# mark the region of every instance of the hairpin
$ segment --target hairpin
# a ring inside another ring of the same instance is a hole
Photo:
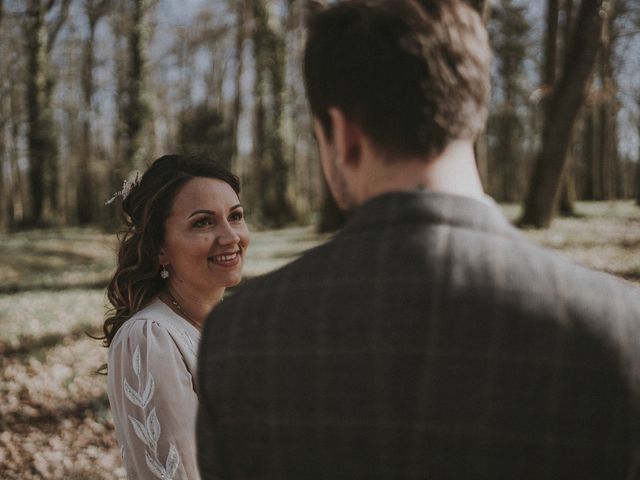
[[[113,195],[109,200],[105,202],[105,206],[111,203],[119,196],[121,197],[123,202],[125,200],[132,190],[134,188],[140,184],[139,173],[136,173],[136,178],[132,181],[124,180],[123,185],[121,190],[113,194]]]

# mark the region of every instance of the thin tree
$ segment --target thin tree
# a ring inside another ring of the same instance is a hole
[[[239,152],[238,147],[238,133],[240,117],[243,109],[241,80],[244,66],[244,44],[246,36],[246,32],[245,25],[247,16],[246,12],[247,8],[245,0],[235,0],[235,13],[236,19],[234,44],[235,58],[235,65],[233,81],[234,85],[234,95],[231,119],[232,146],[233,150],[231,164],[233,169],[238,163]]]
[[[618,102],[617,98],[618,88],[615,71],[620,62],[615,55],[618,31],[613,12],[605,23],[595,73],[591,82],[586,112],[584,112],[583,145],[585,164],[585,198],[589,200],[606,200],[618,197],[622,190],[620,170],[620,160],[617,145],[617,122]],[[611,3],[611,8],[619,12],[622,7],[624,11],[624,2]]]
[[[256,181],[256,191],[262,220],[276,227],[285,225],[295,219],[296,215],[288,195],[290,164],[283,141],[285,56],[285,44],[281,19],[277,19],[264,0],[252,0],[254,56],[255,60],[254,88],[255,108],[254,131],[254,148],[255,166],[252,173]]]
[[[555,212],[568,153],[572,131],[579,110],[584,101],[586,87],[595,63],[605,18],[608,13],[608,3],[601,0],[582,0],[576,17],[575,26],[569,40],[560,74],[551,91],[547,105],[552,105],[554,108],[545,108],[544,115],[542,143],[530,182],[528,193],[524,205],[524,213],[519,222],[521,226],[531,226],[544,229],[549,226]]]
[[[27,131],[27,144],[29,160],[29,178],[31,201],[31,210],[28,223],[39,224],[43,222],[45,197],[49,201],[52,212],[57,209],[58,195],[57,143],[54,128],[52,105],[52,96],[55,80],[50,68],[50,54],[59,33],[68,15],[70,0],[28,0],[24,26],[27,62],[26,77]],[[59,7],[57,14],[48,22],[47,17],[55,7]]]
[[[9,220],[8,209],[9,199],[6,193],[5,178],[4,174],[6,154],[7,147],[5,141],[5,129],[9,119],[6,104],[8,102],[3,102],[0,106],[0,230],[6,230],[9,224]],[[6,98],[10,90],[10,85],[4,82],[0,82],[0,97]],[[0,39],[2,34],[2,25],[4,10],[4,5],[2,0],[0,0]],[[5,64],[3,52],[0,52],[0,67],[4,70]]]
[[[494,9],[489,27],[496,65],[494,87],[495,97],[494,104],[489,121],[487,134],[495,138],[490,150],[491,170],[491,193],[497,200],[504,201],[521,200],[522,182],[522,173],[525,168],[522,142],[524,135],[524,119],[527,94],[522,81],[525,76],[524,65],[528,48],[528,35],[531,28],[526,18],[526,7],[519,5],[512,0],[504,0],[500,6]]]
[[[640,141],[638,143],[638,156],[636,164],[636,205],[640,206]],[[636,100],[636,104],[640,112],[640,93],[637,94]],[[640,116],[639,114],[638,123],[638,138],[640,139]]]
[[[574,0],[564,0],[560,2],[556,0],[550,0],[547,15],[547,23],[548,29],[545,38],[545,58],[543,74],[543,81],[548,91],[552,90],[557,79],[557,71],[562,64],[574,25]],[[559,213],[564,216],[576,216],[575,205],[576,195],[575,178],[573,174],[574,164],[571,142],[568,150],[564,176],[562,180],[559,203]],[[543,108],[549,108],[553,107],[543,101]],[[563,19],[564,24],[560,25],[560,15]],[[548,100],[547,96],[544,100]]]
[[[120,121],[123,128],[123,144],[122,155],[117,170],[121,177],[128,175],[133,169],[142,167],[149,152],[150,141],[145,134],[151,113],[148,97],[148,52],[151,28],[149,19],[152,6],[152,0],[126,0],[127,7],[125,23],[126,41],[127,46],[125,69],[121,94],[125,98],[121,99]]]
[[[95,90],[94,70],[95,62],[95,35],[98,22],[108,12],[109,0],[84,0],[84,10],[87,21],[87,37],[83,46],[81,79],[82,95],[84,106],[84,112],[82,128],[82,140],[81,151],[77,167],[77,186],[76,190],[77,202],[77,221],[81,226],[90,223],[94,220],[94,203],[90,200],[93,196],[93,181],[91,173],[91,166],[93,155],[92,137],[93,133],[92,123],[93,101]]]

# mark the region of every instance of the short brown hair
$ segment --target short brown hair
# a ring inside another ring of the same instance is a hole
[[[313,115],[319,119],[327,135],[332,136],[331,121],[327,111],[332,107],[340,108],[349,119],[357,123],[380,151],[390,160],[417,155],[437,155],[452,141],[458,139],[474,139],[484,127],[488,103],[491,53],[486,31],[478,14],[461,0],[353,0],[339,3],[312,15],[308,23],[308,38],[305,50],[304,71],[307,94]]]

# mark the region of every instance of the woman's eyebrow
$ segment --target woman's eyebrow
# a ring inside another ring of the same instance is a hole
[[[189,219],[198,214],[203,214],[201,213],[208,214],[214,216],[217,214],[213,211],[200,209],[193,212],[189,215],[188,219]],[[242,207],[241,203],[236,205],[231,207],[229,210],[232,211]]]
[[[188,218],[191,218],[196,215],[202,213],[211,215],[215,216],[215,212],[214,212],[210,210],[196,210],[190,214]]]

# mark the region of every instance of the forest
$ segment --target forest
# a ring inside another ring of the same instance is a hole
[[[117,203],[104,205],[123,184],[164,153],[203,153],[231,168],[242,179],[242,200],[253,235],[243,275],[244,280],[272,271],[326,240],[345,222],[322,180],[301,73],[306,17],[324,2],[315,0],[0,0],[0,331],[0,479],[121,480],[126,478],[106,391],[106,376],[96,373],[107,357],[107,349],[97,340],[108,304],[104,290],[114,272],[118,220]],[[526,238],[590,268],[604,271],[640,286],[640,2],[636,0],[467,0],[483,17],[493,47],[492,94],[487,127],[474,146],[484,188],[497,202],[508,220],[522,227]]]
[[[243,180],[243,196],[254,224],[275,228],[297,223],[316,222],[321,229],[336,228],[342,219],[326,191],[320,174],[301,75],[301,59],[307,14],[322,3],[316,0],[40,0],[2,0],[0,6],[0,229],[10,231],[33,227],[99,225],[111,231],[117,219],[116,209],[103,205],[113,192],[158,156],[172,152],[203,152],[233,169]],[[476,143],[477,161],[486,191],[499,202],[522,203],[521,226],[548,227],[555,214],[572,215],[576,200],[640,199],[640,4],[634,0],[499,0],[469,0],[483,16],[489,31],[494,54],[491,109],[486,130]]]

